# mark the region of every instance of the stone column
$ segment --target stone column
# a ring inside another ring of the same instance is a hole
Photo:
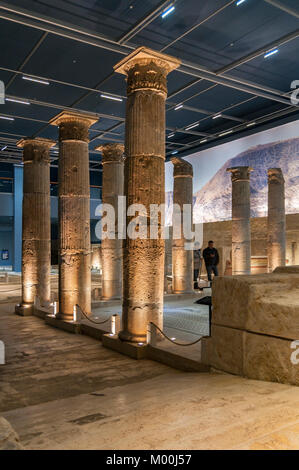
[[[250,172],[254,170],[247,166],[241,166],[237,167],[229,168],[226,171],[231,172],[232,188],[232,275],[247,275],[251,273],[251,240],[250,217]]]
[[[184,237],[183,228],[183,206],[189,204],[192,208],[193,198],[193,169],[191,164],[184,160],[175,157],[171,159],[174,166],[174,170],[173,203],[180,206],[181,214],[180,218],[181,232],[181,236],[179,239],[173,238],[172,245],[172,271],[173,275],[172,284],[173,293],[183,294],[184,293],[193,293],[193,250],[185,250],[185,243],[191,242]],[[175,225],[177,216],[173,215],[173,226]],[[190,226],[192,229],[192,219]]]
[[[38,138],[33,139],[29,138],[20,140],[16,145],[23,148],[23,161],[24,165],[23,180],[23,210],[22,249],[22,301],[21,305],[16,307],[16,313],[23,315],[28,315],[33,314],[33,308],[35,296],[38,296],[42,306],[48,306],[50,302],[51,291],[50,286],[51,254],[50,197],[50,161],[49,150],[56,143],[48,139]]]
[[[271,272],[278,266],[285,266],[286,256],[286,227],[285,204],[285,183],[282,171],[280,168],[270,168],[268,171],[268,247],[268,271]]]
[[[68,111],[64,111],[50,121],[51,124],[59,126],[59,141],[60,145],[58,177],[59,211],[58,215],[59,219],[59,312],[56,317],[67,321],[73,320],[73,307],[77,304],[89,315],[91,311],[91,253],[90,230],[90,189],[88,144],[89,140],[88,128],[98,120],[93,115],[83,114]]]
[[[125,153],[126,157],[125,164],[124,188],[127,199],[127,207],[133,204],[141,204],[145,207],[142,220],[149,221],[149,210],[151,204],[165,204],[165,178],[164,174],[165,154],[165,102],[167,94],[167,74],[179,66],[180,61],[174,58],[146,48],[142,47],[137,49],[115,66],[115,71],[127,75],[127,95]],[[124,243],[123,296],[122,330],[120,334],[120,339],[135,342],[144,342],[146,338],[147,325],[151,320],[161,328],[163,324],[164,253],[164,240],[162,236],[162,217],[158,219],[158,238],[150,239],[148,227],[146,239],[126,239]],[[134,216],[127,216],[127,226],[132,220]]]
[[[124,146],[117,143],[113,143],[100,146],[95,149],[102,152],[103,175],[102,178],[102,204],[109,204],[114,208],[115,214],[115,239],[106,238],[102,240],[102,297],[104,300],[113,299],[120,299],[122,295],[122,239],[118,239],[118,196],[123,196],[124,190]]]

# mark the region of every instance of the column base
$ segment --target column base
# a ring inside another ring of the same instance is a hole
[[[72,314],[57,313],[55,318],[58,320],[60,320],[66,322],[73,322],[74,320],[74,315]]]
[[[21,303],[23,304],[17,304],[15,307],[15,314],[19,315],[20,316],[32,316],[34,313],[34,304],[25,304]]]
[[[147,335],[135,335],[125,330],[123,330],[119,332],[118,337],[120,341],[123,341],[133,343],[146,343],[147,337]]]

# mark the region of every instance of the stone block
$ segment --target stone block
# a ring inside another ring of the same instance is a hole
[[[212,322],[215,324],[259,333],[281,337],[288,339],[295,339],[299,338],[299,275],[294,274],[290,275],[272,273],[274,274],[263,274],[252,276],[242,276],[220,277],[214,280],[212,297],[213,309]]]
[[[10,424],[4,417],[0,417],[0,450],[23,450],[23,447],[20,442],[17,434],[14,430]]]

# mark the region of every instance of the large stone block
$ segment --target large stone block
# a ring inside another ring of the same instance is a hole
[[[212,338],[202,340],[202,362],[222,371],[247,377],[253,379],[299,385],[299,364],[292,363],[291,356],[297,351],[291,348],[292,341],[285,339],[256,334],[236,329],[218,326],[213,326],[212,331]]]
[[[299,274],[294,274],[290,275],[286,274],[272,273],[274,274],[264,274],[252,276],[242,276],[220,277],[215,280],[213,286],[213,324],[235,328],[263,334],[276,336],[288,339],[295,339],[299,338]]]
[[[1,417],[0,418],[0,450],[22,450],[23,448],[21,444],[20,445],[19,437],[10,424],[5,418]]]

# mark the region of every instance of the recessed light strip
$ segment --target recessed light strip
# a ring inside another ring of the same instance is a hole
[[[15,103],[27,105],[29,105],[31,104],[27,101],[20,100],[11,98],[5,98],[5,101],[13,102]]]
[[[233,130],[229,130],[229,131],[224,132],[220,134],[219,133],[219,137],[220,137],[233,133]]]
[[[0,116],[0,119],[12,121],[16,120],[15,119],[10,117],[4,116]]]
[[[279,50],[277,49],[273,49],[275,50],[268,51],[264,56],[265,59],[277,53],[278,53]]]
[[[189,126],[185,128],[186,131],[190,130],[200,125],[198,124],[200,123],[196,123],[194,124]]]
[[[101,94],[100,96],[105,99],[108,99],[121,102],[124,100],[121,98],[116,97],[104,94]]]
[[[162,14],[161,17],[164,18],[174,11],[175,9],[175,7],[173,6],[168,7]]]
[[[181,104],[177,105],[174,109],[174,110],[178,110],[182,108],[183,108],[183,104]]]
[[[45,85],[50,85],[50,82],[44,80],[33,78],[28,76],[24,76],[23,74],[22,79],[25,80],[30,81]]]

